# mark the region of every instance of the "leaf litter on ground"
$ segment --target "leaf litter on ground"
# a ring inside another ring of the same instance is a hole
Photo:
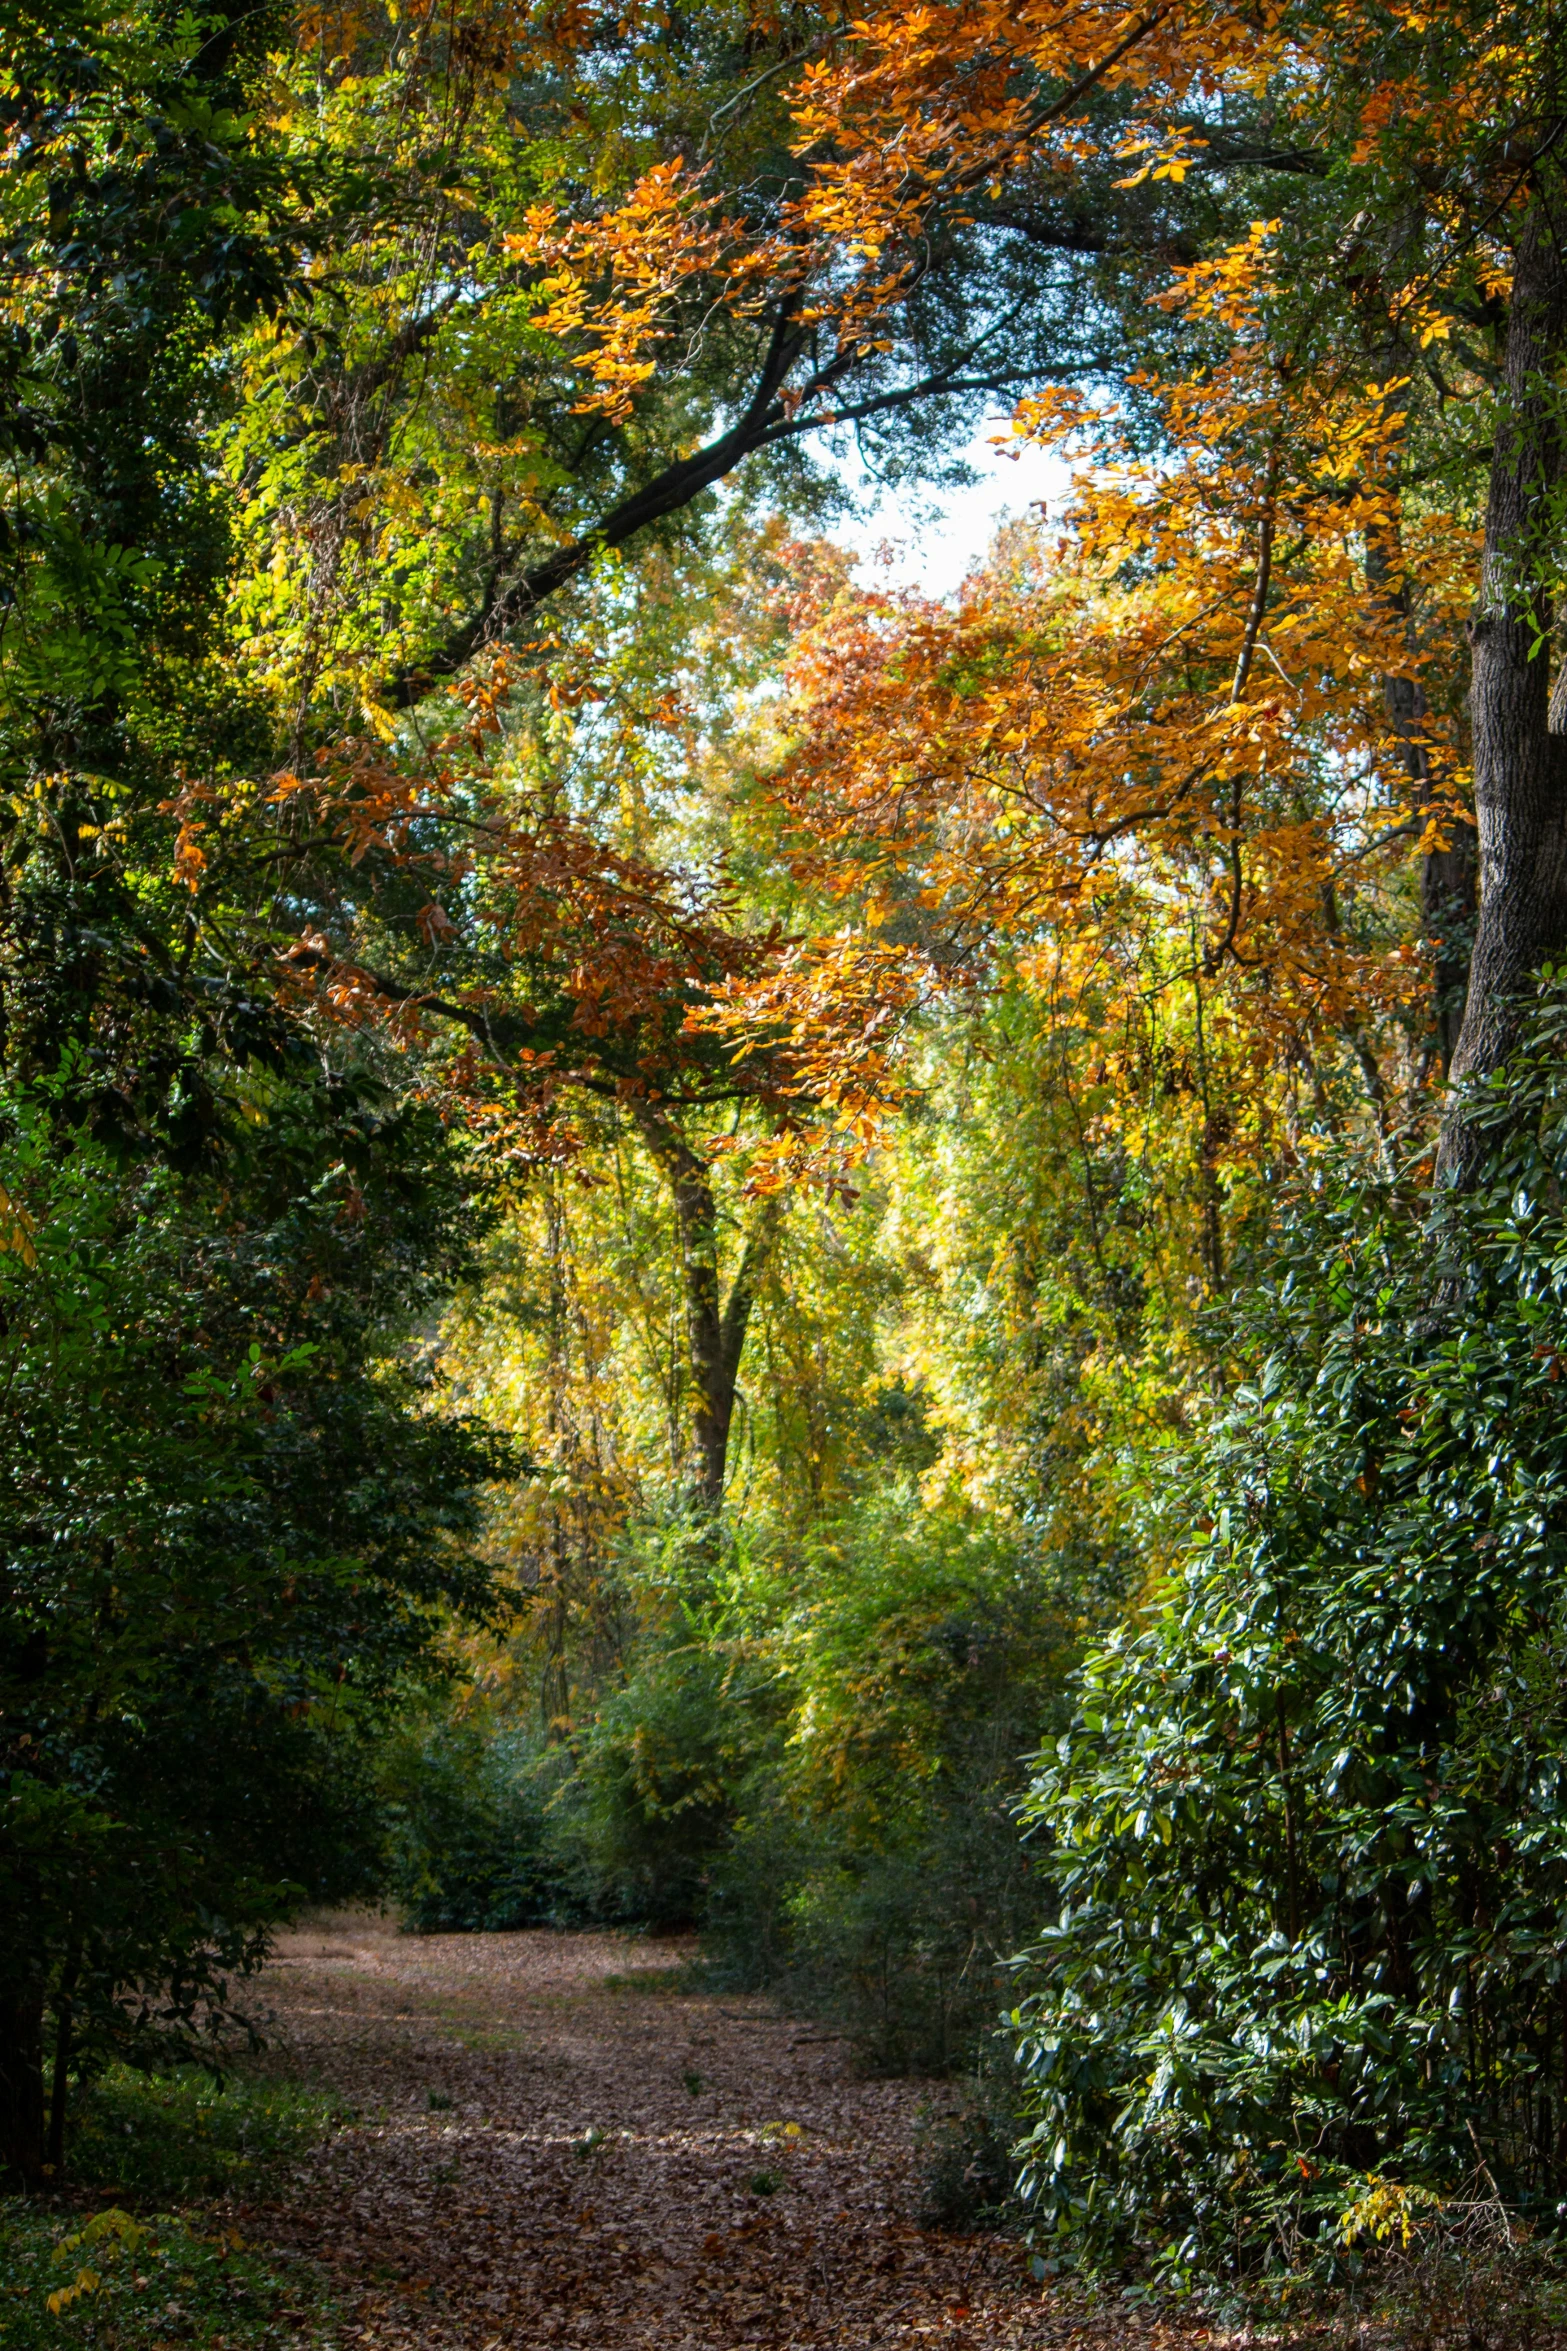
[[[939,2342],[945,2351],[1157,2351],[1245,2344],[1399,2345],[1403,2332],[1335,2317],[1279,2330],[1084,2303],[1054,2283],[1033,2278],[1023,2245],[1000,2233],[953,2234],[920,2227],[917,2139],[934,2105],[958,2103],[955,2084],[856,2078],[847,2044],[754,1999],[739,2009],[689,1986],[693,1946],[681,1940],[550,1930],[410,1937],[385,1918],[351,1913],[283,1936],[253,2004],[269,2038],[268,2073],[326,2091],[356,2118],[301,2156],[268,2206],[246,2209],[248,2227],[324,2268],[353,2315],[345,2340],[360,2351],[531,2351],[554,2343],[594,2351],[904,2351]]]

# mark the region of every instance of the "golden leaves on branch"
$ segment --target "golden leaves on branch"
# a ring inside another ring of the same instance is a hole
[[[498,794],[483,765],[507,672],[472,688],[468,724],[415,771],[389,742],[347,746],[312,793],[353,857],[428,869],[416,926],[433,966],[473,939],[509,976],[458,994],[458,1012],[535,1094],[573,1082],[614,1092],[724,1082],[766,1103],[782,1125],[760,1183],[819,1149],[835,1168],[862,1152],[901,1091],[900,1037],[934,995],[1012,969],[1091,989],[1107,1022],[1177,985],[1221,994],[1261,1054],[1286,1057],[1401,1007],[1421,984],[1420,962],[1388,907],[1400,864],[1463,822],[1460,746],[1424,676],[1468,596],[1473,537],[1448,514],[1410,510],[1399,483],[1407,387],[1375,370],[1362,342],[1314,358],[1281,222],[1261,217],[1224,248],[1172,272],[1157,301],[1196,329],[1202,366],[1126,387],[1142,419],[1068,385],[1044,386],[1019,411],[1019,430],[1079,461],[1074,499],[1056,536],[1024,531],[953,608],[819,583],[789,677],[799,741],[770,790],[788,861],[838,927],[811,942],[753,936],[720,890],[699,908],[680,879],[614,853],[552,804]],[[1388,314],[1415,352],[1449,341],[1458,284],[1503,285],[1495,240],[1472,200],[1510,201],[1484,137],[1514,64],[1486,41],[1440,87],[1422,63],[1420,11],[1399,5],[1372,26],[1345,6],[1293,14],[1211,0],[1128,7],[1111,0],[889,0],[844,22],[757,26],[738,93],[725,84],[705,135],[583,175],[548,177],[503,246],[578,373],[581,406],[622,421],[675,347],[695,349],[720,317],[797,327],[824,400],[853,356],[889,349],[933,226],[962,226],[1020,175],[1057,195],[1083,188],[1088,165],[1173,188],[1218,160],[1227,98],[1265,104],[1271,139],[1371,175],[1414,138],[1429,158],[1420,272],[1386,288]],[[743,97],[799,171],[765,195],[719,162]],[[610,19],[588,8],[554,14],[537,36],[587,77]],[[1389,680],[1428,703],[1416,749],[1389,721]],[[516,1043],[542,994],[570,1010],[545,1047]],[[793,419],[803,396],[787,367],[765,395]],[[196,821],[181,831],[182,879],[201,876]],[[334,981],[346,1017],[366,983]]]
[[[940,217],[963,220],[977,193],[1045,162],[1054,142],[1067,177],[1085,150],[1080,115],[1091,93],[1126,89],[1179,109],[1244,54],[1249,74],[1282,50],[1277,35],[1260,33],[1254,8],[1066,6],[1059,0],[962,0],[958,6],[896,0],[777,60],[788,115],[779,132],[801,162],[798,185],[747,216],[726,194],[709,160],[663,157],[642,171],[621,197],[585,207],[576,196],[538,202],[503,242],[514,261],[542,275],[540,325],[573,352],[585,378],[581,405],[623,419],[672,335],[700,336],[710,315],[745,317],[785,302],[802,328],[829,329],[836,360],[887,349],[896,313],[920,275],[925,241]],[[1160,125],[1127,133],[1131,148],[1155,147],[1157,175],[1177,178],[1196,149],[1192,134]]]
[[[722,1025],[814,1039],[813,1078],[863,1130],[897,1095],[888,1046],[906,1006],[1007,970],[1094,1001],[1104,1026],[1135,1020],[1153,992],[1194,984],[1223,998],[1262,1058],[1280,1062],[1399,1009],[1425,984],[1421,961],[1386,901],[1412,855],[1462,822],[1463,769],[1450,720],[1421,719],[1422,787],[1388,715],[1387,680],[1422,681],[1434,645],[1454,642],[1470,586],[1474,536],[1445,513],[1404,514],[1397,472],[1405,425],[1398,385],[1307,376],[1250,330],[1202,377],[1134,387],[1163,417],[1163,454],[1147,459],[1112,405],[1049,392],[1020,412],[1020,431],[1088,454],[1060,531],[1022,530],[952,606],[824,583],[790,667],[798,744],[771,787],[793,871],[816,891],[857,911],[859,931],[725,992]],[[1268,300],[1273,224],[1259,222],[1238,246],[1181,273],[1168,299],[1237,330],[1255,328]],[[882,991],[884,1019],[858,1015],[866,989]],[[844,993],[837,1029],[823,997],[840,978]],[[1422,614],[1423,641],[1412,641],[1403,601]]]
[[[624,419],[636,393],[653,374],[670,311],[692,281],[724,278],[726,305],[733,310],[754,307],[756,280],[769,264],[762,251],[747,251],[741,226],[715,213],[702,175],[677,157],[653,164],[635,183],[624,200],[587,221],[562,219],[548,203],[530,207],[523,228],[504,237],[507,254],[525,268],[544,270],[539,328],[582,350],[590,388],[577,406]]]

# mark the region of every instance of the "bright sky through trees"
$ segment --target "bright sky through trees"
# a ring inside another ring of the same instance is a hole
[[[1000,526],[1044,502],[1053,517],[1069,488],[1069,470],[1056,453],[1033,442],[1015,442],[1011,450],[996,446],[1007,432],[1009,418],[998,416],[981,420],[962,454],[978,478],[971,486],[943,494],[898,488],[885,491],[866,515],[835,524],[829,536],[859,554],[863,584],[911,588],[934,597],[950,596],[985,558]],[[869,480],[852,459],[843,468],[847,480]]]

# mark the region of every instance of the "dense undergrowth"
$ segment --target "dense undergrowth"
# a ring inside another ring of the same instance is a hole
[[[221,2081],[194,2069],[153,2077],[115,2065],[89,2085],[81,2096],[67,2184],[37,2197],[0,2199],[0,2342],[10,2351],[144,2351],[175,2345],[216,2351],[329,2351],[343,2339],[348,2314],[316,2268],[250,2241],[246,2207],[275,2188],[290,2163],[332,2130],[340,2115],[331,2097],[307,2088],[236,2073]]]
[[[999,1962],[1039,1923],[1039,1887],[1014,1817],[1031,1754],[1059,1701],[1067,1639],[1061,1601],[1036,1563],[962,1514],[921,1514],[908,1493],[865,1509],[819,1537],[802,1562],[730,1554],[717,1564],[688,1544],[679,1579],[658,1591],[635,1663],[571,1739],[547,1736],[494,1697],[421,1725],[390,1753],[387,1773],[397,1821],[395,1887],[416,1930],[602,1922],[700,1927],[709,1981],[773,1993],[843,2029],[871,2069],[941,2073],[972,2060],[1004,1997]]]
[[[1424,1195],[1353,1152],[1328,1155],[1289,1205],[1212,1338],[1230,1382],[1164,1459],[1193,1530],[1096,1635],[1060,1564],[968,1509],[934,1506],[912,1481],[855,1502],[807,1542],[627,1540],[622,1567],[642,1614],[631,1659],[572,1725],[528,1729],[503,1681],[423,1732],[401,1766],[402,1882],[412,1924],[618,1920],[698,1925],[711,1981],[765,1989],[842,2030],[867,2068],[972,2074],[971,2113],[931,2138],[926,2206],[949,2226],[1007,2214],[1030,2231],[1041,2267],[1264,2306],[1409,2294],[1420,2307],[1548,2288],[1565,2190],[1567,1923],[1560,1712],[1567,1469],[1559,1380],[1567,1346],[1558,1204],[1567,1190],[1566,1012],[1547,988],[1528,1049],[1474,1114],[1494,1129],[1495,1178],[1431,1223]]]
[[[1567,1157],[1561,997],[1541,1008],[1533,1046],[1475,1113],[1495,1131],[1495,1177],[1431,1222],[1418,1202],[1332,1167],[1288,1224],[1242,1329],[1253,1370],[1192,1457],[1195,1541],[1146,1613],[1091,1654],[1078,1681],[1076,1718],[1032,1785],[1026,1811],[1051,1887],[1051,1922],[1022,1962],[1014,2025],[1033,2114],[1024,2189],[1048,2239],[1065,2256],[1169,2278],[1342,2268],[1352,2213],[1379,2179],[1420,2224],[1478,2169],[1489,2194],[1536,2231],[1560,2225],[1567,2165],[1567,1847],[1562,1818],[1563,1565],[1567,1563],[1567,1433],[1558,1380],[1567,1352],[1567,1269],[1559,1222]]]

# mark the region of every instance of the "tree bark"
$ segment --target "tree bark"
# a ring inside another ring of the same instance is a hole
[[[43,2002],[41,1996],[0,1995],[0,2175],[29,2190],[42,2181],[46,2154],[43,2030]]]
[[[635,1121],[672,1186],[680,1242],[688,1357],[693,1392],[691,1494],[705,1512],[716,1511],[722,1503],[738,1374],[749,1318],[776,1227],[778,1210],[774,1201],[765,1202],[757,1225],[746,1242],[726,1300],[722,1298],[718,1257],[718,1220],[710,1163],[694,1151],[667,1116],[648,1104],[633,1105]]]
[[[1554,171],[1535,190],[1517,250],[1506,347],[1504,411],[1498,429],[1489,485],[1480,598],[1468,630],[1473,655],[1471,692],[1480,901],[1463,1021],[1450,1069],[1454,1087],[1443,1121],[1437,1161],[1437,1186],[1467,1188],[1484,1168],[1487,1142],[1467,1111],[1462,1082],[1480,1080],[1500,1066],[1520,1035],[1532,974],[1567,948],[1567,737],[1553,730],[1548,657],[1554,621],[1541,558],[1550,553],[1551,503],[1565,472],[1558,377],[1567,339],[1567,211],[1560,175]]]

